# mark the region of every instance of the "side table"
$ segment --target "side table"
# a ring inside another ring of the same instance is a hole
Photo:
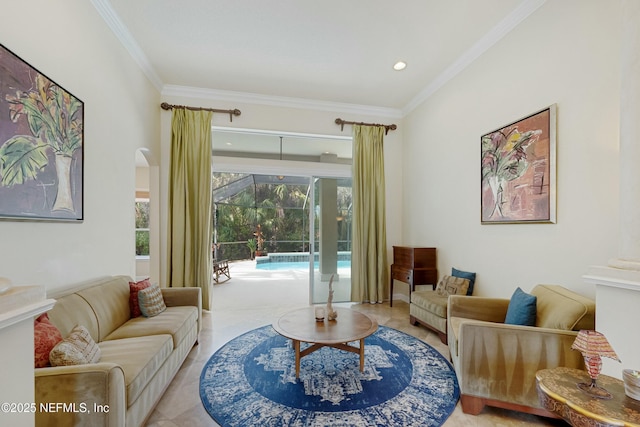
[[[578,389],[576,384],[580,382],[591,382],[586,371],[562,367],[549,369],[540,370],[536,374],[536,382],[540,404],[549,411],[559,416],[574,427],[635,426],[640,426],[640,401],[627,397],[624,391],[624,385],[621,380],[600,374],[597,380],[599,386],[603,387],[613,395],[612,399],[608,400],[593,398]]]
[[[389,303],[391,308],[393,305],[393,297],[394,279],[409,284],[409,293],[414,291],[416,285],[425,284],[431,284],[434,290],[437,283],[437,271],[436,248],[423,248],[399,246],[393,246],[393,254],[394,260],[390,270],[390,296]]]

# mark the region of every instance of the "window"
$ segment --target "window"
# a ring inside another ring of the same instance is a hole
[[[135,205],[135,224],[136,228],[135,231],[136,235],[135,236],[136,256],[149,256],[149,199],[141,199],[137,198]]]

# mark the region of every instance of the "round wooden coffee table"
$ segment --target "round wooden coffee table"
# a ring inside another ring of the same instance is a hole
[[[374,333],[378,327],[377,321],[363,313],[351,309],[334,307],[338,314],[337,320],[316,321],[314,307],[307,307],[286,313],[273,323],[273,328],[281,335],[292,340],[295,353],[296,378],[299,378],[301,358],[308,355],[321,348],[327,346],[359,354],[360,358],[360,371],[364,370],[364,358],[365,346],[364,339]],[[301,351],[301,342],[313,344]],[[359,341],[359,347],[347,344],[355,341]]]

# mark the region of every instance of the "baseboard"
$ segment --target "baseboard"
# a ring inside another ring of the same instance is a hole
[[[405,294],[401,293],[394,293],[393,296],[393,301],[402,301],[407,303],[408,304],[410,303],[409,296]]]

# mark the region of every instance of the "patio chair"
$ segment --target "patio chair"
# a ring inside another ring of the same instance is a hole
[[[213,262],[213,278],[216,283],[220,283],[220,276],[224,275],[228,278],[223,281],[227,281],[231,278],[229,269],[228,260],[224,260],[216,261],[215,259]]]

